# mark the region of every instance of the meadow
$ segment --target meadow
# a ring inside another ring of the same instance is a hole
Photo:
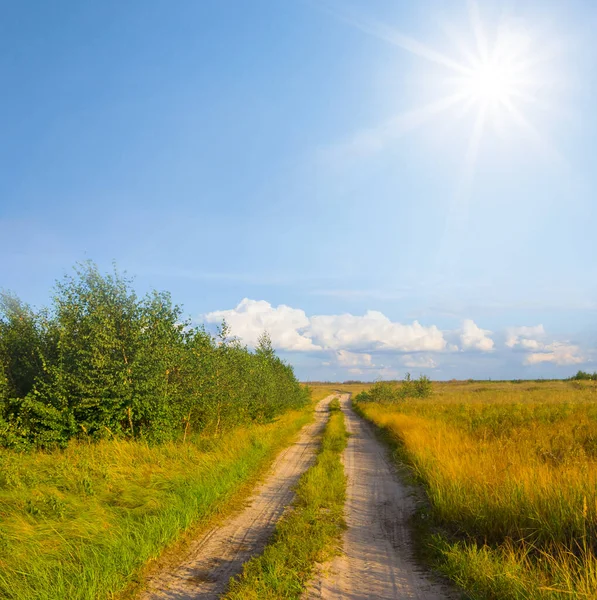
[[[157,558],[167,546],[177,541],[186,531],[207,526],[211,518],[217,517],[249,490],[251,482],[268,466],[275,455],[309,419],[309,410],[288,412],[273,423],[238,427],[233,435],[211,436],[193,435],[185,444],[173,442],[153,446],[133,440],[100,441],[93,444],[71,443],[65,451],[17,453],[10,451],[0,451],[0,597],[17,600],[110,599],[136,581],[147,562]]]
[[[213,523],[222,519],[243,500],[280,450],[291,442],[299,429],[313,417],[310,404],[301,410],[290,410],[271,423],[240,426],[225,434],[197,433],[183,440],[153,445],[130,439],[101,440],[93,443],[72,441],[65,450],[18,452],[0,449],[0,597],[15,600],[51,600],[129,597],[143,579],[142,575],[169,547],[175,555],[179,546]],[[328,395],[329,389],[321,388],[312,393],[314,402]]]
[[[291,366],[279,359],[265,334],[254,351],[241,344],[223,322],[216,336],[190,323],[165,292],[151,292],[139,298],[128,278],[116,272],[102,275],[93,263],[83,263],[56,285],[50,308],[34,310],[13,294],[0,293],[0,597],[15,600],[113,599],[133,589],[148,565],[169,548],[227,513],[244,497],[279,452],[311,417],[314,402],[330,392],[322,387],[313,394],[297,381]]]
[[[431,395],[423,399],[409,398],[386,402],[369,402],[367,395],[357,396],[356,409],[380,428],[383,435],[393,448],[398,462],[407,464],[415,481],[421,484],[426,494],[426,506],[419,512],[416,523],[421,547],[440,570],[467,592],[467,597],[480,599],[597,598],[597,386],[592,381],[554,381],[550,382],[456,382],[434,383]],[[367,386],[340,386],[357,394]]]

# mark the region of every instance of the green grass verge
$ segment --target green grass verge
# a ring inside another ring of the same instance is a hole
[[[241,575],[233,579],[224,598],[231,600],[299,599],[312,575],[315,563],[324,561],[332,556],[345,526],[344,517],[344,507],[346,491],[346,481],[340,457],[346,445],[347,435],[343,415],[337,402],[332,402],[330,417],[324,432],[321,449],[315,464],[301,478],[297,487],[297,496],[291,511],[279,522],[272,540],[263,553],[247,562]]]
[[[269,465],[281,447],[287,445],[302,426],[313,417],[310,408],[286,413],[273,423],[239,428],[220,438],[195,437],[185,444],[173,443],[151,447],[143,443],[131,441],[104,441],[89,445],[72,443],[64,452],[19,454],[9,451],[0,451],[0,597],[9,600],[97,600],[116,597],[136,580],[148,561],[161,555],[164,549],[179,539],[190,527],[199,527],[226,510]]]

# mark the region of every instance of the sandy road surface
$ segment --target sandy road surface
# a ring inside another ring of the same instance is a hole
[[[343,554],[322,567],[321,571],[309,588],[304,598],[329,600],[336,599],[350,600],[387,599],[445,600],[451,596],[439,584],[431,582],[417,567],[412,557],[412,546],[407,522],[415,507],[408,490],[398,479],[394,469],[388,460],[387,451],[376,439],[372,427],[356,415],[350,407],[350,400],[347,394],[341,401],[350,437],[343,457],[348,481],[347,488],[346,518],[348,527],[343,538]]]
[[[317,404],[315,422],[303,428],[297,441],[279,454],[262,484],[257,487],[242,512],[230,519],[222,526],[211,530],[192,544],[179,566],[157,574],[148,583],[148,588],[141,596],[142,600],[192,600],[218,598],[226,588],[229,578],[241,572],[243,563],[263,550],[285,508],[291,503],[294,497],[294,487],[302,473],[313,463],[328,413],[327,405],[334,396],[330,396]]]

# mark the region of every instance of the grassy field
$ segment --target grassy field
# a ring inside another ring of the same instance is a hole
[[[594,383],[560,382],[451,382],[436,384],[431,398],[388,405],[360,402],[359,409],[363,415],[385,430],[394,444],[398,460],[406,462],[427,493],[430,507],[419,516],[426,534],[425,543],[441,570],[466,590],[470,598],[521,599],[597,598],[597,387]],[[356,386],[340,386],[349,391]]]
[[[302,476],[297,487],[297,496],[291,512],[278,524],[274,538],[262,555],[251,560],[245,565],[243,574],[232,581],[225,598],[229,600],[300,599],[305,585],[310,578],[315,562],[322,562],[332,554],[341,535],[344,524],[343,510],[346,490],[346,482],[340,456],[346,444],[347,435],[342,412],[337,399],[330,404],[331,414],[323,436],[322,446],[315,465]]]
[[[151,446],[138,441],[112,440],[89,444],[71,443],[65,451],[18,453],[0,450],[0,597],[17,600],[48,600],[113,598],[134,581],[146,562],[156,557],[191,526],[198,526],[223,510],[243,487],[267,467],[275,455],[311,417],[310,409],[285,413],[273,423],[238,428],[231,434],[217,438],[196,435],[185,443],[173,443]],[[327,395],[324,389],[313,394],[316,399]]]
[[[335,389],[333,385],[326,385],[321,384],[313,386],[309,386],[312,401],[316,402],[334,393]]]

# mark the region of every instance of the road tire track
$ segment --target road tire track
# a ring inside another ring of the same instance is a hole
[[[193,542],[178,566],[159,573],[150,578],[146,589],[140,596],[140,600],[205,600],[218,598],[225,590],[231,577],[241,572],[243,564],[253,556],[262,552],[285,508],[293,502],[294,488],[302,474],[313,464],[323,430],[329,413],[328,405],[333,396],[329,396],[318,404],[315,411],[315,421],[303,428],[297,441],[278,455],[263,483],[258,486],[249,499],[246,507],[223,525],[212,529]]]
[[[341,403],[350,437],[343,458],[347,477],[346,530],[343,541],[343,553],[328,564],[322,565],[318,575],[309,586],[303,598],[330,600],[365,600],[369,599],[390,600],[445,600],[453,597],[448,589],[428,577],[413,559],[412,541],[408,522],[414,511],[415,503],[410,490],[400,482],[395,469],[389,460],[387,449],[377,440],[371,425],[356,415],[350,404],[350,395],[342,396]]]

